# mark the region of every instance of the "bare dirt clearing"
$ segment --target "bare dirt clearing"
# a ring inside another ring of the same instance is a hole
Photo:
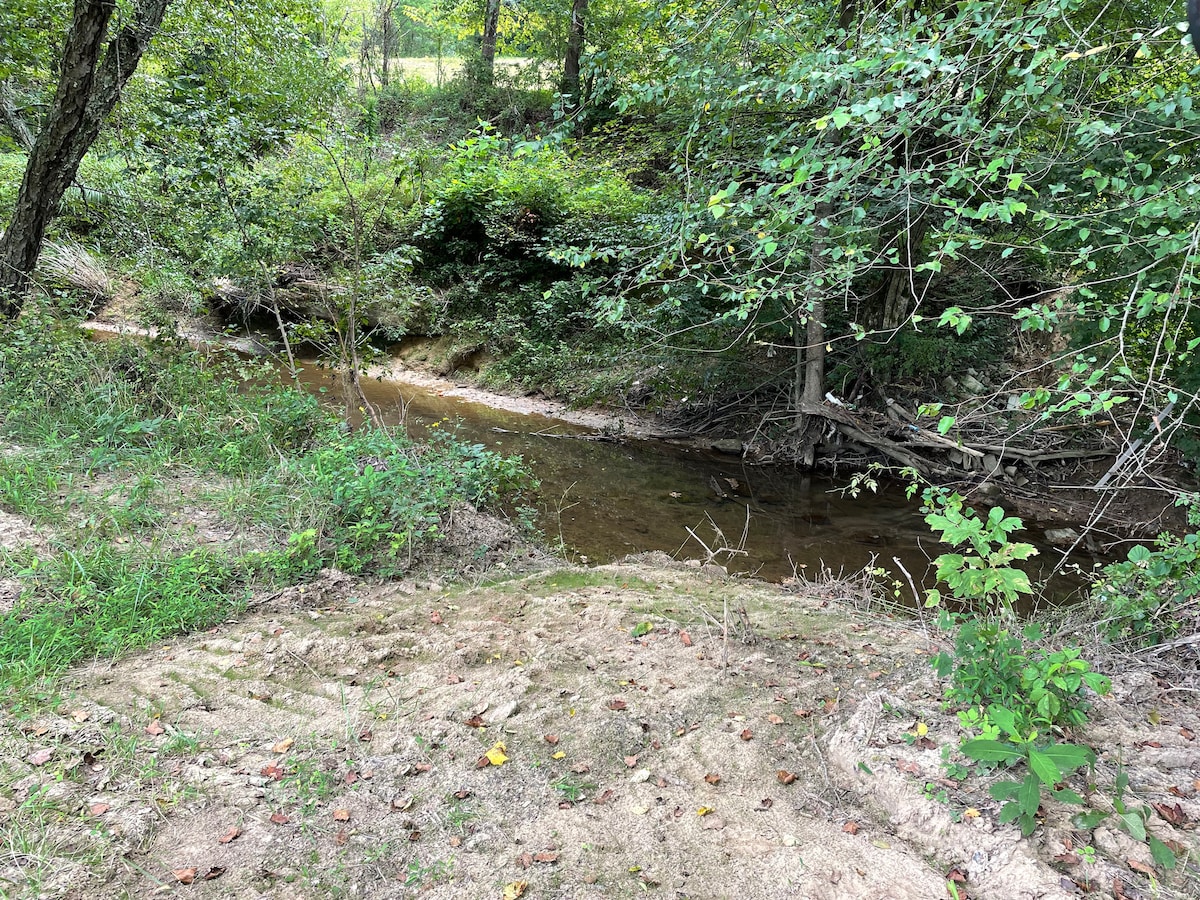
[[[940,750],[962,737],[929,668],[930,642],[918,625],[859,614],[829,597],[790,595],[779,588],[658,561],[588,570],[559,570],[475,588],[410,583],[366,584],[336,573],[267,599],[238,622],[75,673],[58,686],[63,699],[8,719],[3,738],[1,893],[33,897],[145,897],[164,891],[192,897],[500,898],[522,881],[524,897],[859,898],[940,898],[953,878],[960,896],[980,898],[1068,897],[1091,885],[1105,895],[1148,897],[1145,847],[1104,826],[1095,832],[1096,862],[1080,851],[1089,838],[1072,833],[1068,807],[1047,808],[1045,824],[1029,840],[997,822],[984,777],[945,781]],[[1096,780],[1103,786],[1120,759],[1140,800],[1179,807],[1178,825],[1152,817],[1149,830],[1186,851],[1166,884],[1194,891],[1199,752],[1194,697],[1162,693],[1151,680],[1117,679],[1118,692],[1100,702],[1089,741],[1103,753]],[[911,740],[917,722],[929,725],[928,741]]]

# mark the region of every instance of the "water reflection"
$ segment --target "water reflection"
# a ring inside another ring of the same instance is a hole
[[[856,499],[844,495],[845,480],[809,476],[787,467],[745,466],[740,459],[642,441],[616,443],[572,439],[589,431],[554,419],[500,410],[394,378],[362,382],[369,399],[392,423],[404,418],[411,434],[421,440],[432,427],[455,430],[459,437],[507,453],[522,454],[541,482],[540,524],[548,538],[593,562],[607,562],[631,553],[660,550],[686,558],[705,558],[707,548],[736,547],[745,553],[719,556],[731,571],[752,572],[770,580],[783,580],[798,571],[811,575],[824,566],[836,573],[851,573],[873,564],[889,570],[911,599],[904,568],[919,585],[932,585],[928,559],[941,551],[921,518],[918,507],[897,485],[882,485],[878,493],[865,492]],[[302,378],[311,387],[337,391],[331,376],[310,366]],[[1061,598],[1078,585],[1060,578],[1052,593]],[[1043,565],[1058,557],[1052,552],[1041,558]]]

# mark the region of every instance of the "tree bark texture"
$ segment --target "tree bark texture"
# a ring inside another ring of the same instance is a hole
[[[580,102],[580,83],[581,63],[585,41],[585,25],[588,0],[573,0],[564,64],[561,93],[569,98],[568,104],[571,109],[577,109]]]
[[[145,50],[162,21],[171,0],[139,0],[135,7],[133,22],[125,26],[104,47],[109,22],[116,7],[116,0],[76,0],[63,54],[60,78],[48,115],[33,144],[10,223],[0,240],[0,318],[14,318],[20,311],[50,221],[68,186],[75,180],[82,159],[98,135],[101,126],[118,101],[122,89],[136,69]]]
[[[494,73],[498,28],[501,0],[487,0],[481,47],[482,73],[486,84],[492,84],[494,80]]]

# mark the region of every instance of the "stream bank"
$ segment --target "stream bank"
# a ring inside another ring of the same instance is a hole
[[[265,598],[237,622],[68,673],[50,703],[24,708],[0,733],[2,831],[22,849],[0,861],[0,889],[12,895],[92,899],[177,892],[194,898],[531,898],[643,897],[856,900],[1067,898],[1080,895],[1171,900],[1196,896],[1200,773],[1195,696],[1161,691],[1147,674],[1119,675],[1112,697],[1100,699],[1081,738],[1101,750],[1090,802],[1104,811],[1118,770],[1130,776],[1125,801],[1169,810],[1171,821],[1151,813],[1150,830],[1182,851],[1179,869],[1157,874],[1145,846],[1106,824],[1085,832],[1071,825],[1074,808],[1046,801],[1040,828],[1028,839],[998,821],[987,772],[949,780],[942,769],[942,752],[954,762],[962,732],[928,663],[938,641],[913,624],[853,610],[846,585],[810,586],[801,593],[681,566],[659,556],[619,566],[555,570],[500,582],[441,587],[406,580],[378,585],[329,572],[310,585]]]

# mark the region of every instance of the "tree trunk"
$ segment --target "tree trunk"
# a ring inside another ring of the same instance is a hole
[[[484,81],[489,85],[493,83],[498,28],[501,0],[487,0],[481,47],[481,70]]]
[[[588,0],[573,0],[572,10],[564,63],[561,93],[567,97],[568,108],[572,111],[579,108],[581,62],[585,41],[585,23]]]
[[[20,311],[51,218],[67,187],[74,181],[82,159],[98,135],[102,123],[111,112],[163,18],[171,0],[139,0],[135,7],[133,22],[123,28],[110,40],[101,60],[108,24],[116,5],[115,0],[77,0],[63,55],[59,83],[48,115],[33,144],[9,227],[0,238],[0,317],[13,319]]]
[[[794,397],[796,423],[794,429],[804,441],[803,464],[810,468],[815,462],[815,436],[811,435],[812,416],[805,411],[817,407],[822,401],[825,393],[824,372],[826,354],[824,284],[825,257],[829,234],[829,217],[832,213],[832,205],[826,201],[818,202],[814,210],[815,219],[805,292],[806,302],[797,309],[796,350]],[[805,327],[802,341],[799,328],[802,323]]]
[[[883,252],[894,246],[897,250],[897,264],[887,271],[882,284],[869,300],[870,305],[867,318],[872,327],[882,331],[893,331],[907,320],[913,273],[927,229],[925,218],[921,217],[898,232],[885,244]]]
[[[388,88],[390,75],[390,58],[394,49],[395,40],[394,3],[390,0],[381,4],[380,13],[380,35],[382,60],[381,73],[381,87]]]
[[[12,87],[11,79],[0,81],[0,116],[16,142],[24,151],[29,152],[33,145],[33,137],[28,126],[17,109]]]

